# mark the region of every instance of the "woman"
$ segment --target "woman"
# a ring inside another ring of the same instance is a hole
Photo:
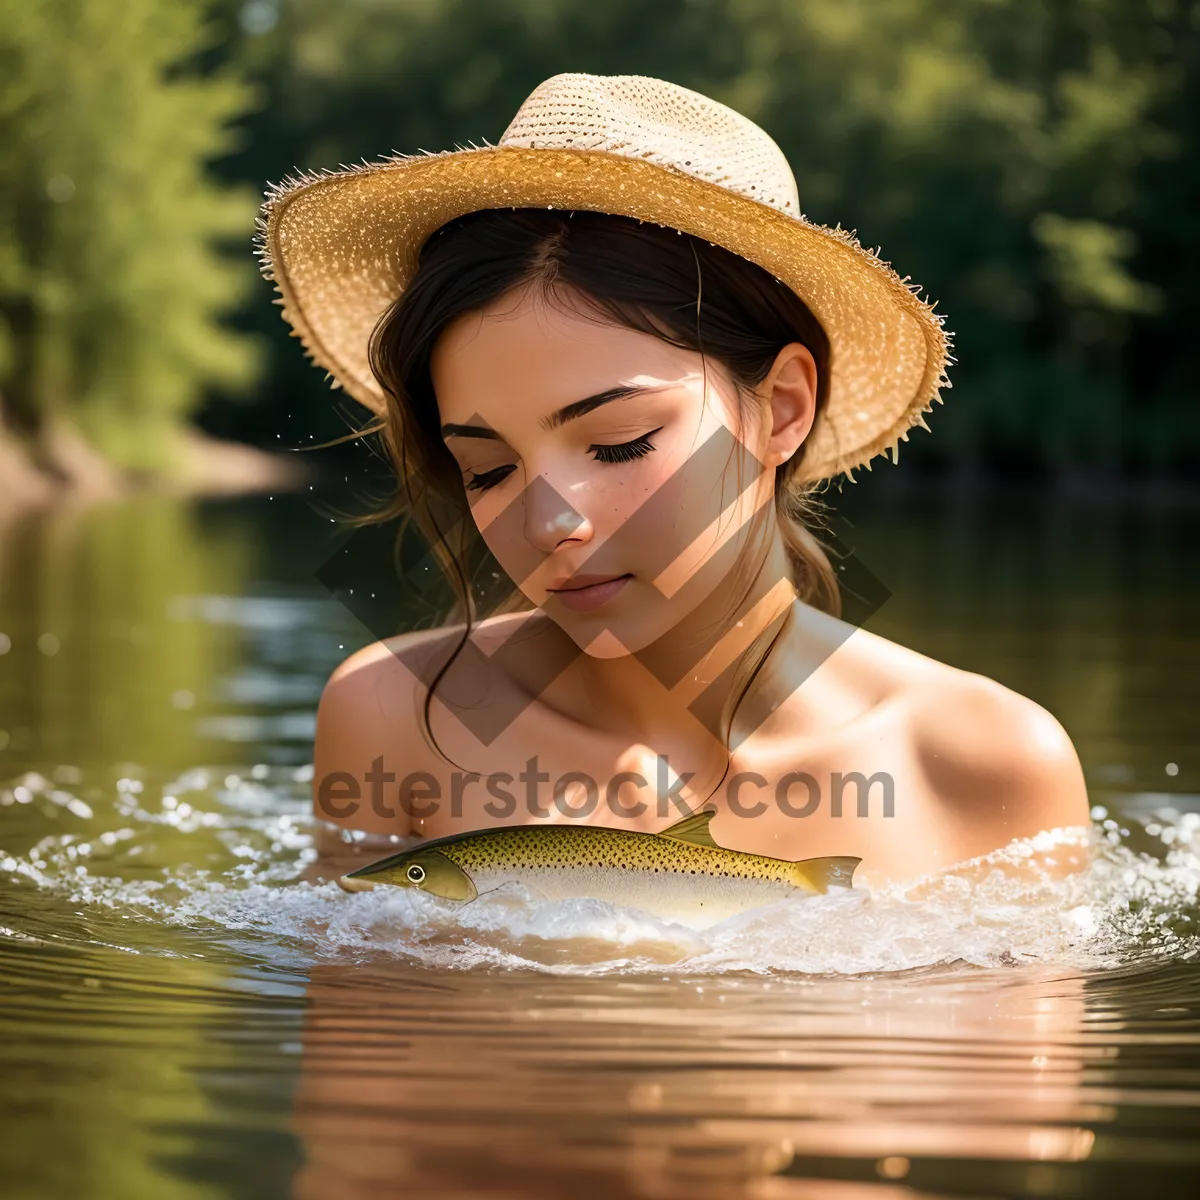
[[[763,131],[722,105],[657,79],[566,75],[547,80],[527,100],[498,146],[402,160],[289,183],[267,202],[263,254],[290,321],[316,361],[373,411],[401,482],[396,510],[412,516],[461,598],[458,622],[375,643],[337,668],[321,698],[315,752],[314,802],[320,818],[371,833],[434,836],[501,823],[577,819],[658,831],[707,802],[719,844],[783,858],[855,854],[869,883],[926,874],[1046,829],[1087,823],[1087,800],[1077,753],[1052,714],[991,680],[944,665],[839,620],[836,573],[804,522],[812,490],[894,448],[938,398],[950,349],[940,315],[852,236],[805,220],[787,161]],[[504,577],[473,572],[480,538]],[[497,606],[497,583],[516,586]]]

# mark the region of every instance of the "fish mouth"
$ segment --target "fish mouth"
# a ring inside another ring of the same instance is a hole
[[[352,874],[340,876],[337,880],[338,886],[344,891],[350,893],[363,892],[374,890],[377,885],[368,879],[356,876]]]

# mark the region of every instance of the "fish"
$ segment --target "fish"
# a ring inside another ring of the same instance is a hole
[[[589,898],[643,911],[661,919],[702,929],[754,908],[793,897],[826,893],[830,887],[851,888],[860,857],[823,857],[792,861],[736,851],[719,846],[708,829],[714,809],[703,809],[689,814],[658,834],[596,826],[529,824],[477,830],[430,840],[352,871],[337,880],[344,891],[360,892],[386,886],[413,889],[445,899],[467,903],[509,884],[521,885],[545,899]]]

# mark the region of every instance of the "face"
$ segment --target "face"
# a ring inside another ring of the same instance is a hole
[[[432,356],[432,375],[445,442],[459,465],[473,516],[494,557],[529,600],[547,613],[588,653],[600,658],[632,654],[659,639],[725,585],[771,521],[775,467],[784,460],[770,403],[744,402],[723,366],[647,334],[610,324],[574,306],[547,301],[540,291],[523,288],[445,329]]]

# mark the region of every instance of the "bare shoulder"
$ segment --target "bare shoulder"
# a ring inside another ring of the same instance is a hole
[[[426,689],[448,663],[452,671],[463,667],[460,651],[468,645],[480,650],[493,670],[505,661],[494,652],[520,628],[524,614],[507,614],[482,620],[468,630],[464,624],[413,631],[371,643],[345,659],[334,671],[323,689],[317,722],[360,725],[372,728],[382,722],[391,728],[424,699]]]
[[[979,823],[981,831],[992,827],[1009,838],[1026,837],[1047,829],[1088,824],[1089,806],[1082,768],[1072,740],[1060,722],[1043,706],[987,677],[940,664],[943,669],[912,688],[907,705],[914,745],[933,795],[947,807]]]
[[[377,814],[351,794],[362,793],[373,772],[406,772],[429,769],[438,759],[425,733],[422,712],[427,682],[462,640],[463,626],[407,633],[366,645],[339,664],[325,684],[319,703],[314,744],[313,808],[319,818],[376,833],[407,833],[402,815],[387,817]]]
[[[427,670],[441,658],[448,656],[462,639],[462,626],[412,632],[371,643],[348,657],[331,674],[322,693],[318,717],[343,717],[368,723],[395,720],[399,709],[410,708],[415,698],[420,695]]]
[[[977,805],[994,796],[1010,809],[1037,810],[1038,818],[1055,817],[1051,825],[1040,823],[1035,830],[1088,821],[1088,804],[1081,765],[1071,738],[1054,715],[1031,699],[982,674],[962,670],[862,629],[856,629],[831,661],[836,662],[842,679],[852,681],[861,700],[868,706],[886,706],[903,716],[909,738],[934,793],[948,805]]]
[[[1066,730],[1054,715],[1033,700],[981,674],[961,670],[861,628],[848,629],[824,616],[813,623],[818,632],[828,626],[830,643],[841,637],[824,665],[823,706],[850,714],[846,728],[860,727],[861,719],[872,713],[884,727],[883,738],[894,737],[905,746],[920,781],[918,788],[930,808],[922,833],[934,842],[943,861],[963,861],[984,855],[1016,839],[1032,837],[1043,831],[1090,824],[1089,801],[1079,756]]]
[[[507,614],[482,620],[469,629],[463,624],[409,632],[369,644],[345,659],[332,673],[323,690],[318,707],[314,751],[314,801],[319,815],[330,820],[330,805],[321,803],[320,786],[337,776],[349,790],[348,777],[362,781],[373,771],[437,771],[444,762],[431,742],[424,718],[425,699],[436,679],[440,695],[481,667],[492,674],[506,671],[509,656],[495,652],[521,627],[521,614]],[[360,808],[353,818],[332,817],[356,828],[402,833],[391,825],[383,829],[378,818]],[[481,652],[474,655],[460,653],[469,646]]]

